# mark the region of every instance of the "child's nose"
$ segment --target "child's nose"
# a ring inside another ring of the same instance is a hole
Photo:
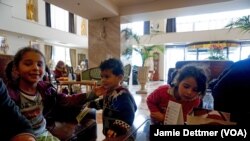
[[[35,69],[39,69],[39,66],[36,64],[34,64],[33,67]]]
[[[192,89],[188,89],[188,93],[190,96],[193,92],[193,90]]]

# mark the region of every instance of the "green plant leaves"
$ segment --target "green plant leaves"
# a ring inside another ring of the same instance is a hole
[[[239,18],[235,21],[233,21],[224,27],[229,28],[230,31],[232,28],[237,28],[242,29],[242,31],[246,32],[250,32],[250,15],[246,16],[244,16],[240,18]]]
[[[131,46],[127,46],[123,53],[122,53],[127,59],[131,57],[132,53],[133,50],[137,52],[141,55],[142,61],[142,66],[144,66],[145,62],[148,58],[153,57],[153,53],[154,49],[156,51],[164,52],[164,47],[161,45],[154,45],[148,46],[140,45],[140,39],[138,35],[134,34],[130,28],[126,28],[121,31],[121,32],[125,34],[125,38],[126,40],[133,39],[136,41],[137,45],[136,47],[132,47],[132,44]]]

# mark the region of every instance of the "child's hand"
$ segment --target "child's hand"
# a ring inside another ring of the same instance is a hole
[[[157,121],[163,122],[165,117],[165,115],[159,112],[152,112],[150,115],[152,119],[156,120]]]
[[[33,135],[25,133],[20,133],[22,134],[19,134],[13,137],[10,141],[25,141],[23,140],[28,141],[36,141],[35,137]]]
[[[107,89],[102,86],[98,86],[94,88],[93,91],[97,97],[98,96],[105,95],[107,93]]]
[[[117,133],[112,130],[109,129],[107,132],[107,137],[112,138],[116,137]]]

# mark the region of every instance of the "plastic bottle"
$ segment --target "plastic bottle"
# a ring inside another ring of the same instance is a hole
[[[214,108],[214,97],[213,99],[212,93],[210,89],[209,88],[206,92],[205,96],[203,98],[203,108],[206,109],[213,110]]]

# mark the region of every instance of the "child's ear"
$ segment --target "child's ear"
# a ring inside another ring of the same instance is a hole
[[[119,76],[120,81],[122,81],[124,77],[123,75],[119,75],[118,78]]]
[[[14,66],[12,70],[13,73],[17,76],[19,76],[19,72],[16,66]]]

